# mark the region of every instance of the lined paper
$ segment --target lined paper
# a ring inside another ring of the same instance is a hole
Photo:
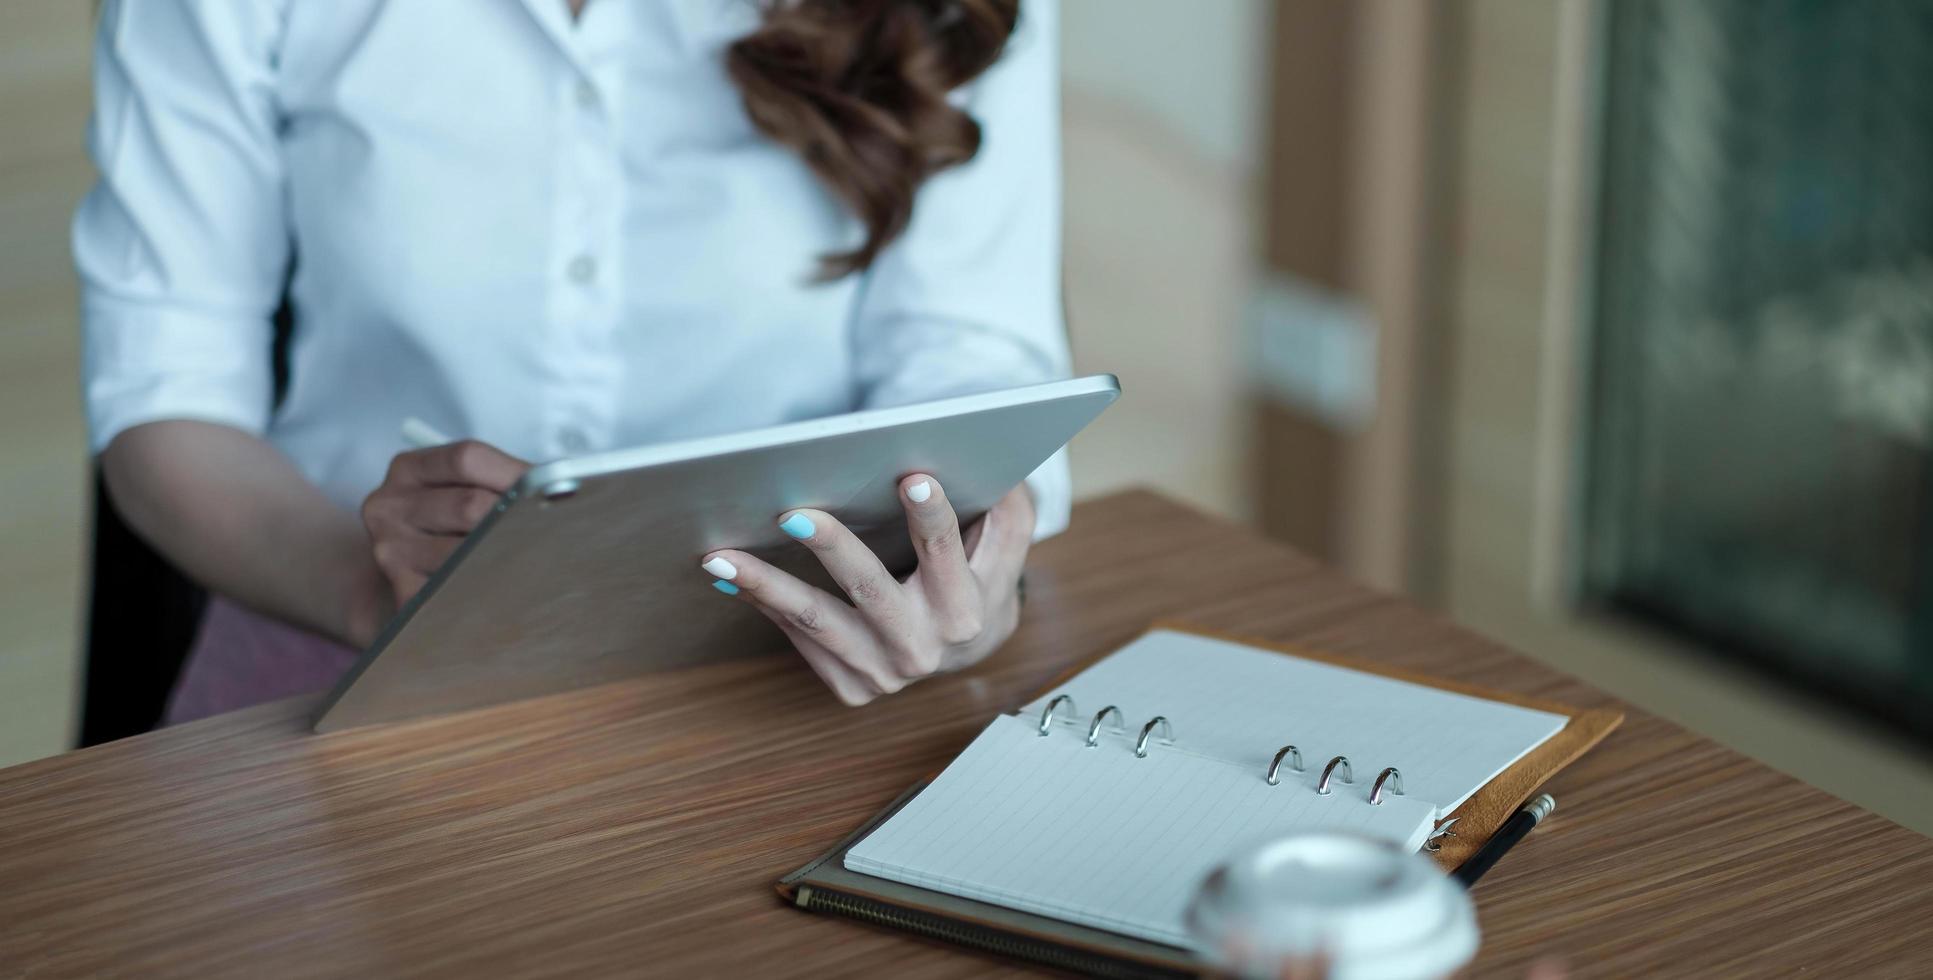
[[[1187,946],[1183,912],[1204,876],[1237,851],[1287,833],[1315,829],[1344,830],[1389,840],[1410,851],[1419,848],[1436,820],[1565,725],[1567,718],[1190,634],[1157,630],[1102,660],[1018,713],[997,718],[933,783],[844,856],[850,870],[1159,942]],[[1147,758],[1135,757],[1132,746],[1143,724],[1158,714],[1170,719],[1175,743],[1152,742]],[[1370,784],[1385,765],[1399,768],[1406,792],[1369,805]],[[1350,759],[1354,783],[1334,780],[1328,796],[1314,791],[1324,762],[1338,754]],[[1286,743],[1301,748],[1304,770],[1282,769],[1278,786],[1263,779],[1271,758]],[[1038,713],[1053,695],[1072,695],[1079,711],[1058,713],[1047,737],[1038,735]],[[1100,732],[1098,746],[1085,745],[1089,719],[1109,704],[1121,710],[1122,724]]]
[[[1237,850],[1295,830],[1337,828],[1392,840],[1413,851],[1432,827],[1432,806],[1398,797],[1372,808],[1361,794],[1318,795],[1309,787],[1267,784],[1258,774],[1156,745],[1145,759],[1134,756],[1130,739],[1107,738],[1096,748],[1085,747],[1085,732],[1059,730],[1042,739],[1031,722],[1008,714],[997,719],[930,785],[881,827],[847,852],[844,863],[851,870],[1172,945],[1188,945],[1182,912],[1204,876]]]

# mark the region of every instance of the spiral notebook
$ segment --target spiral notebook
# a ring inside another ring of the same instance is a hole
[[[1421,849],[1442,821],[1513,766],[1565,733],[1555,765],[1541,764],[1506,806],[1616,726],[1615,712],[1569,713],[1489,697],[1192,632],[1158,628],[994,720],[941,774],[838,852],[845,873],[834,884],[847,891],[867,891],[866,879],[908,886],[892,896],[937,893],[966,900],[962,906],[1007,910],[1152,944],[1141,947],[1187,949],[1183,910],[1201,879],[1226,857],[1252,843],[1306,828],[1347,830]],[[1029,932],[1024,920],[1008,918],[1002,929]]]

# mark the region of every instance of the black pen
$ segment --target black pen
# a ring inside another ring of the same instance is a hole
[[[1452,877],[1467,888],[1474,885],[1483,874],[1555,809],[1556,800],[1548,794],[1541,794],[1528,803],[1508,820],[1481,848],[1452,873]]]

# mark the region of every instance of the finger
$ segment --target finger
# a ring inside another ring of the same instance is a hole
[[[907,678],[930,674],[937,666],[940,652],[936,644],[918,642],[914,631],[915,616],[905,588],[891,575],[871,549],[839,521],[821,510],[798,510],[787,513],[779,524],[782,531],[810,549],[880,640],[894,669]]]
[[[392,585],[399,602],[405,601],[416,593],[462,543],[462,538],[421,534],[403,534],[383,537],[372,542],[372,554],[379,568]]]
[[[402,520],[413,529],[435,535],[462,535],[470,533],[495,507],[501,495],[479,487],[436,487],[415,491],[402,498],[399,503]]]
[[[974,568],[977,574],[985,570],[982,566],[973,564],[972,559],[978,552],[986,530],[990,523],[983,514],[981,519],[974,521],[965,534],[966,553],[969,559],[970,567]],[[1016,494],[1025,499],[1026,509],[1031,510],[1032,499],[1031,492],[1023,485],[1010,492],[995,504],[995,508],[1017,501]],[[1023,524],[1031,529],[1032,523],[1031,516]]]
[[[422,534],[418,533],[392,536],[377,540],[371,548],[378,565],[384,569],[427,576],[436,572],[462,543],[461,537]]]
[[[930,605],[942,640],[948,644],[964,643],[978,636],[982,628],[983,603],[979,583],[969,567],[957,515],[939,482],[926,474],[915,474],[900,481],[900,496],[907,516],[909,533],[919,563],[918,582]]]
[[[385,576],[390,582],[396,604],[399,608],[409,602],[427,582],[427,577],[418,573],[408,572],[393,574],[385,572]]]
[[[881,693],[891,693],[903,687],[906,681],[895,671],[862,615],[832,595],[741,551],[722,551],[709,554],[700,566],[716,577],[715,589],[752,603],[777,616],[782,625],[825,650],[858,673]]]
[[[1031,500],[1024,486],[1010,491],[983,517],[979,528],[980,536],[969,558],[969,565],[979,580],[989,588],[1009,589],[1017,583],[1032,541]]]
[[[785,635],[809,666],[843,703],[849,706],[863,705],[877,697],[880,693],[869,680],[838,659],[823,647],[800,632],[778,614],[756,602],[748,602],[753,608],[777,626]]]
[[[986,525],[985,514],[981,519],[975,521],[966,528],[963,536],[965,551],[969,559],[969,567],[971,568],[971,558],[978,553]]]
[[[486,443],[476,440],[463,440],[456,443],[403,453],[395,457],[390,470],[392,478],[422,486],[478,486],[501,494],[514,485],[529,468],[528,464]]]

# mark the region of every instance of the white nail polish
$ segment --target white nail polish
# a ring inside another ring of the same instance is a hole
[[[908,499],[915,503],[923,503],[930,499],[932,491],[930,481],[923,480],[907,487],[906,492]]]
[[[732,563],[722,556],[715,556],[703,563],[701,567],[707,572],[722,580],[733,580],[739,572]]]

